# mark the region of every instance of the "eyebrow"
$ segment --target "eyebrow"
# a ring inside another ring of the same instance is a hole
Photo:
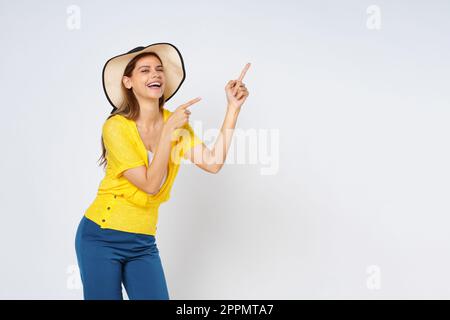
[[[145,66],[140,66],[138,69],[146,67],[150,67],[151,66],[143,65]],[[157,65],[156,68],[159,67],[164,67],[161,65]]]

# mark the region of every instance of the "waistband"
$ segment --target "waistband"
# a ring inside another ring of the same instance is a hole
[[[155,236],[157,227],[159,203],[145,207],[135,205],[124,198],[122,194],[104,194],[98,194],[92,203],[86,211],[85,216],[98,224],[102,228],[106,228],[129,232],[146,234]]]

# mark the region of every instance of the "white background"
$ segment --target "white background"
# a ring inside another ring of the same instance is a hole
[[[99,166],[101,126],[111,110],[101,86],[101,72],[106,59],[134,48],[157,42],[170,42],[179,48],[186,63],[187,78],[178,93],[165,106],[170,110],[200,95],[203,101],[191,107],[191,123],[201,123],[204,130],[221,128],[226,106],[224,87],[229,80],[236,79],[247,61],[252,64],[244,80],[250,92],[236,125],[243,130],[279,130],[277,174],[261,175],[264,164],[228,164],[216,175],[207,174],[188,162],[182,165],[168,202],[161,206],[157,238],[171,299],[191,299],[450,298],[449,167],[449,66],[450,1],[233,1],[0,1],[0,87],[2,99],[1,152],[0,294],[1,299],[82,299],[82,288],[76,273],[75,232],[82,215],[94,197],[104,173]],[[381,30],[367,28],[368,6],[376,4],[381,11]],[[80,29],[69,28],[67,8],[73,4],[80,9]]]

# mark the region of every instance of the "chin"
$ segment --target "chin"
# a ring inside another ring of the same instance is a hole
[[[159,100],[163,95],[162,93],[160,94],[152,94],[146,93],[148,94],[144,95],[144,98],[149,99],[155,99]]]

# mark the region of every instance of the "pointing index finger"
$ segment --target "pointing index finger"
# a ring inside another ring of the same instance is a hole
[[[247,63],[241,73],[238,79],[238,81],[242,81],[245,75],[251,64],[249,63]]]
[[[198,98],[193,99],[182,105],[182,106],[184,109],[191,106],[192,105],[196,103],[201,100],[201,97],[196,97]]]

